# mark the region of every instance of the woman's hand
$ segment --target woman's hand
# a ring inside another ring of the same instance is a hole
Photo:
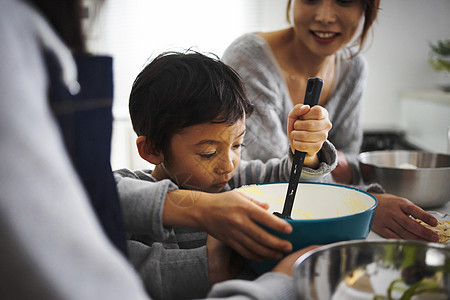
[[[311,108],[309,105],[297,104],[291,111],[288,116],[288,124],[287,129],[291,147],[293,153],[297,150],[306,153],[304,164],[306,167],[317,168],[319,164],[319,160],[317,154],[321,149],[324,142],[327,140],[329,131],[332,127],[332,125],[328,118],[328,113],[326,109],[318,105]]]
[[[272,271],[273,272],[278,272],[283,273],[289,276],[292,276],[292,271],[294,263],[296,262],[299,257],[308,252],[319,247],[321,247],[317,245],[312,245],[297,251],[296,251],[282,259]]]
[[[390,194],[382,194],[372,193],[378,199],[378,205],[375,214],[372,226],[372,230],[383,238],[388,238],[414,240],[423,240],[433,242],[438,242],[439,238],[437,234],[431,230],[421,225],[409,216],[417,218],[432,226],[436,226],[438,221],[432,216],[416,205],[407,199]]]

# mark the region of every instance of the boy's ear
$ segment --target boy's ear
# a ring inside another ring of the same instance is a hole
[[[151,163],[151,164],[158,165],[164,161],[164,157],[162,153],[154,150],[151,146],[149,142],[148,144],[145,136],[139,136],[136,141],[137,148],[140,156],[145,160]]]

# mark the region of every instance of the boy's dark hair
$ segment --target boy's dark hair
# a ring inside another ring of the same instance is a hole
[[[244,116],[249,116],[253,110],[253,106],[247,96],[243,82],[237,72],[219,60],[216,56],[210,57],[200,53],[190,51],[185,53],[173,52],[166,52],[158,56],[140,72],[133,84],[129,102],[129,111],[134,130],[138,136],[145,136],[150,141],[153,150],[168,155],[171,137],[186,127],[209,122],[233,124]]]

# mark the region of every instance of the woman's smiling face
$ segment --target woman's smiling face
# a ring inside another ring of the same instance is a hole
[[[320,56],[328,56],[333,54],[346,45],[352,40],[358,30],[360,22],[363,18],[363,8],[361,0],[296,0],[294,4],[294,27],[297,40],[304,44],[310,52]]]
[[[172,137],[170,148],[170,157],[164,161],[163,165],[166,175],[166,177],[177,183],[180,188],[200,190],[208,192],[220,192],[232,177],[235,173],[240,161],[241,149],[245,131],[245,120],[242,118],[234,124],[218,123],[212,123],[200,124],[187,127]]]

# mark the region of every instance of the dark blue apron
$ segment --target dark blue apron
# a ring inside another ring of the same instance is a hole
[[[60,127],[67,150],[70,155],[73,164],[89,196],[92,205],[104,231],[115,246],[126,255],[126,239],[121,210],[118,198],[115,182],[110,164],[110,158],[112,127],[113,74],[112,69],[112,58],[107,56],[75,55],[78,72],[78,81],[80,85],[80,92],[72,96],[62,82],[60,65],[52,54],[48,52],[46,59],[50,80],[49,97],[51,107]]]

